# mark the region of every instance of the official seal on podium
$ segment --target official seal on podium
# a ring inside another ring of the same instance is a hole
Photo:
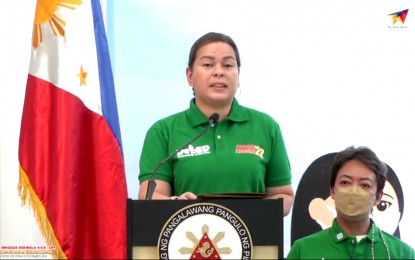
[[[251,259],[253,246],[250,233],[244,222],[234,212],[223,206],[212,203],[196,203],[183,208],[178,211],[169,218],[160,233],[158,244],[159,259]]]

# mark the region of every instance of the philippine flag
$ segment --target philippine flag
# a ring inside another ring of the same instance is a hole
[[[126,213],[127,189],[124,163],[113,78],[101,8],[99,0],[38,0],[34,24],[31,58],[23,111],[19,144],[19,154],[20,170],[19,193],[23,203],[29,204],[33,211],[53,257],[61,259],[121,259],[127,256]]]

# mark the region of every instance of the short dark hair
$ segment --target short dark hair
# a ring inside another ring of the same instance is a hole
[[[374,173],[376,177],[377,181],[377,188],[376,195],[378,196],[383,189],[384,188],[387,176],[387,169],[386,164],[382,162],[372,150],[367,147],[362,146],[357,148],[350,146],[344,150],[337,153],[332,164],[331,169],[330,186],[333,190],[335,183],[339,171],[343,166],[347,162],[351,160],[357,160],[363,163],[371,169]]]
[[[235,53],[238,69],[240,68],[241,64],[239,53],[238,49],[235,43],[232,39],[232,38],[224,34],[220,33],[212,32],[210,32],[202,36],[192,45],[189,56],[188,65],[189,68],[192,69],[197,53],[198,50],[202,47],[210,43],[221,42],[228,44],[232,47]]]

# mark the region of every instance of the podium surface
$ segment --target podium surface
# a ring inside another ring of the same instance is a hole
[[[192,200],[135,200],[129,199],[127,207],[128,213],[128,259],[161,259],[174,258],[186,259],[197,258],[197,254],[216,253],[222,259],[231,259],[232,254],[239,253],[240,259],[283,259],[283,199],[214,199]],[[177,250],[174,250],[175,256],[168,255],[168,248],[176,246]],[[226,221],[231,228],[222,225],[218,228],[216,223],[222,223]],[[192,223],[185,227],[183,231],[179,231],[179,226],[185,226],[185,223]],[[239,248],[229,242],[240,244]],[[206,251],[201,250],[205,245]]]

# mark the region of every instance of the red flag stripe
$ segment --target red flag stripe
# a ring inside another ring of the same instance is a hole
[[[68,258],[126,258],[126,202],[127,196],[123,158],[119,145],[105,118],[87,109],[80,99],[48,82],[29,75],[27,85],[26,95],[23,113],[19,149],[19,156],[21,167],[27,174],[31,186],[46,209],[47,216],[62,249]]]

